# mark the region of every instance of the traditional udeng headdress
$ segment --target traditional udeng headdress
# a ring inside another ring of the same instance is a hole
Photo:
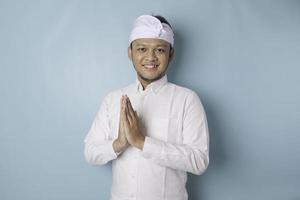
[[[133,25],[133,28],[130,35],[129,40],[129,46],[134,40],[142,38],[155,38],[164,40],[169,43],[173,46],[174,44],[174,34],[171,28],[168,24],[164,23],[161,23],[160,20],[153,16],[149,15],[142,15],[136,19]]]

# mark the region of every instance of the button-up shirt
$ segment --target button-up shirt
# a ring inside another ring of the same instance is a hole
[[[205,112],[201,102],[197,94],[191,90],[174,84],[167,81],[167,75],[151,83],[144,90],[141,84],[137,79],[136,83],[115,91],[110,92],[104,99],[101,106],[85,139],[85,148],[84,152],[87,162],[93,165],[102,165],[112,160],[112,170],[113,178],[111,192],[111,200],[187,200],[188,196],[186,188],[187,172],[199,175],[205,171],[209,162],[209,136],[207,122]],[[112,143],[118,136],[120,109],[120,97],[125,94],[128,96],[132,104],[134,110],[136,110],[138,115],[142,132],[145,136],[144,146],[142,150],[130,146],[120,154],[116,154],[113,148]]]

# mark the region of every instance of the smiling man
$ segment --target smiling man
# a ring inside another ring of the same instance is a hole
[[[126,87],[109,93],[104,99],[90,130],[85,139],[85,147],[84,151],[87,162],[93,165],[103,165],[112,160],[113,181],[110,200],[187,200],[188,196],[186,188],[187,172],[199,175],[205,171],[209,162],[209,137],[205,111],[197,94],[190,89],[168,82],[166,72],[168,66],[174,55],[174,35],[171,27],[165,18],[158,16],[142,15],[135,20],[129,39],[128,55],[134,66],[137,76],[136,82]]]

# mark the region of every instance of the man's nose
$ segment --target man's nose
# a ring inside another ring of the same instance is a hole
[[[152,51],[148,51],[146,58],[148,61],[157,61],[157,57],[154,50],[150,50]]]

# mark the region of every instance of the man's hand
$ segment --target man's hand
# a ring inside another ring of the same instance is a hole
[[[115,152],[118,153],[124,151],[129,145],[129,144],[126,137],[124,124],[125,122],[125,104],[126,106],[125,100],[125,96],[122,96],[120,100],[120,115],[119,124],[118,137],[113,143],[113,147]]]
[[[145,138],[145,136],[141,133],[139,125],[139,119],[137,114],[132,107],[131,103],[128,97],[126,95],[124,104],[125,108],[123,114],[124,122],[125,120],[124,127],[125,131],[127,140],[129,143],[130,144],[141,150],[143,149]]]

